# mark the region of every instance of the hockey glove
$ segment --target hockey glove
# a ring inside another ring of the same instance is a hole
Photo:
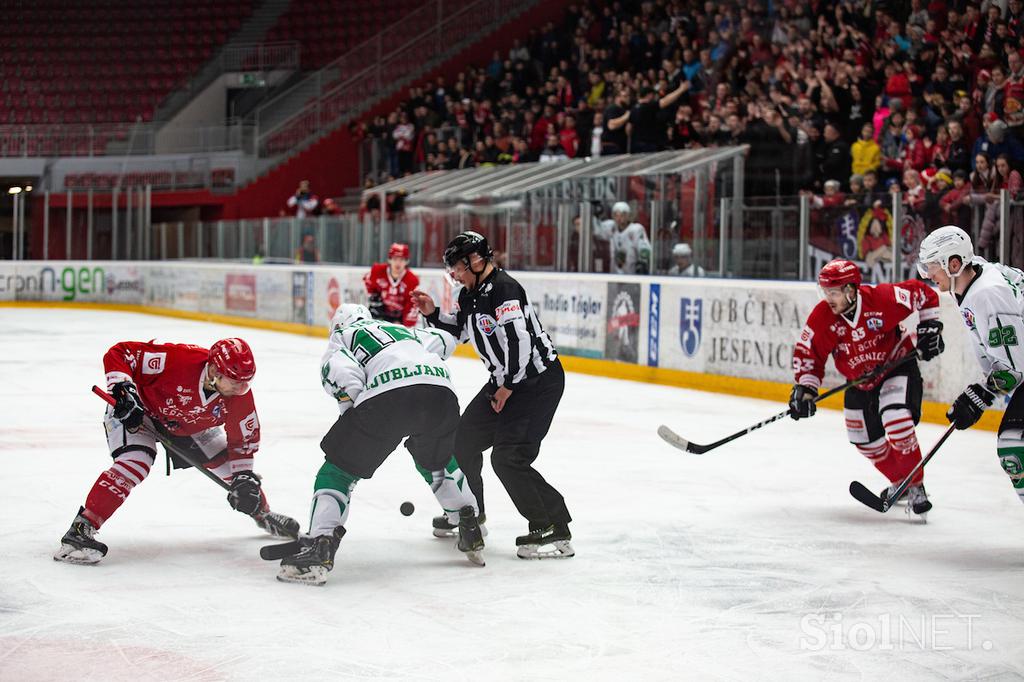
[[[136,386],[131,382],[125,381],[114,385],[111,392],[115,402],[112,415],[121,422],[126,430],[133,433],[138,430],[142,423],[144,415],[144,411],[141,398],[138,393]]]
[[[995,397],[993,393],[979,383],[969,385],[962,394],[956,398],[946,415],[948,420],[955,425],[956,429],[963,430],[973,426],[981,417],[986,408],[992,405]]]
[[[385,310],[383,300],[379,294],[374,294],[369,296],[368,302],[367,306],[373,319],[382,319],[385,315]]]
[[[251,515],[259,510],[261,503],[261,485],[260,478],[252,471],[242,471],[233,476],[227,499],[232,508],[244,514]]]
[[[942,321],[937,320],[927,320],[919,323],[917,327],[917,349],[923,361],[928,361],[933,359],[944,351],[945,345],[941,334],[943,327]]]
[[[789,414],[793,420],[797,420],[813,416],[816,412],[816,405],[814,401],[818,394],[817,389],[800,384],[794,384],[789,401]]]

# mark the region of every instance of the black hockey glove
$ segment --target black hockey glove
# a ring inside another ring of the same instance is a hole
[[[116,402],[113,411],[113,416],[121,422],[127,431],[135,433],[143,423],[144,411],[141,398],[138,393],[136,386],[131,382],[126,381],[115,384],[112,388],[111,393]]]
[[[813,416],[816,412],[816,405],[814,401],[818,394],[817,389],[800,384],[794,384],[789,401],[789,414],[793,420],[797,420]]]
[[[926,361],[932,360],[944,351],[945,345],[941,334],[943,327],[942,321],[936,320],[929,320],[920,322],[917,327],[917,349],[920,355],[921,360]]]
[[[371,314],[374,319],[383,319],[386,315],[383,300],[379,294],[374,294],[369,296],[368,304],[367,306]]]
[[[258,511],[261,505],[260,478],[254,473],[250,471],[242,471],[233,476],[227,499],[232,508],[247,515],[253,515]]]
[[[946,415],[948,420],[959,430],[964,430],[974,425],[981,417],[986,408],[993,404],[995,397],[993,393],[979,383],[969,385],[962,394],[956,398]]]

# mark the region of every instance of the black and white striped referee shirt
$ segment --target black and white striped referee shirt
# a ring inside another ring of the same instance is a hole
[[[511,389],[523,380],[539,375],[557,360],[557,351],[541,324],[522,286],[502,269],[496,269],[471,292],[464,288],[459,293],[457,312],[450,314],[442,313],[439,308],[425,318],[428,325],[448,331],[462,342],[471,341],[491,375],[496,386],[504,386]]]

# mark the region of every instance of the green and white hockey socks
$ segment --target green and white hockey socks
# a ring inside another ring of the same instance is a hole
[[[452,457],[444,469],[434,471],[430,471],[416,464],[416,468],[430,487],[452,525],[458,526],[459,521],[459,510],[466,505],[472,506],[475,513],[479,513],[477,501],[454,457]]]
[[[356,484],[360,479],[348,473],[326,460],[316,475],[310,519],[309,536],[316,537],[322,535],[331,535],[337,525],[343,526],[348,517],[351,494]]]
[[[997,440],[997,452],[1002,467],[1009,477],[1014,488],[1023,503],[1024,501],[1024,439],[1020,430],[1012,430],[1008,432],[1000,433]]]

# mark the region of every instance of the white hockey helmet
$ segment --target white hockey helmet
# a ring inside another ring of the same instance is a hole
[[[672,253],[672,257],[692,257],[692,249],[689,244],[685,243],[678,243],[673,246]]]
[[[617,201],[612,207],[612,215],[620,213],[624,213],[627,215],[631,215],[632,211],[630,206],[627,202],[621,201]]]
[[[948,225],[938,228],[926,236],[920,246],[919,253],[918,270],[922,277],[928,278],[927,266],[932,263],[938,264],[946,275],[954,279],[962,270],[955,275],[949,272],[949,259],[954,256],[958,257],[965,267],[973,261],[973,248],[970,237],[963,229],[954,225]]]
[[[346,303],[338,307],[331,321],[331,327],[332,331],[346,327],[355,322],[361,320],[368,320],[372,319],[372,315],[367,307],[360,304],[352,303]]]

